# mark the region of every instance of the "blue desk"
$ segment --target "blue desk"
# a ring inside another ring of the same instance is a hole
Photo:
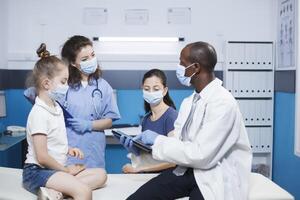
[[[26,137],[26,135],[18,137],[6,136],[2,136],[0,139],[0,151],[5,151],[11,147],[23,141]]]
[[[25,135],[23,136],[18,137],[6,136],[2,136],[0,139],[0,166],[7,167],[18,168],[22,168],[23,160],[22,143],[25,139],[26,137]]]

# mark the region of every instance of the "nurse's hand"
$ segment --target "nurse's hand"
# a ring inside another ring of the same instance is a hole
[[[67,172],[72,175],[74,175],[74,176],[78,174],[82,171],[85,170],[85,166],[81,164],[74,164],[76,165],[71,165],[67,166]]]
[[[122,144],[127,150],[128,151],[138,156],[140,153],[139,149],[134,146],[133,143],[132,139],[124,136],[123,134],[120,138],[120,144]]]
[[[26,98],[33,104],[34,104],[35,100],[35,99],[37,95],[35,87],[30,87],[23,92],[25,93],[23,93]]]
[[[68,153],[68,155],[79,158],[79,159],[83,159],[84,158],[84,154],[83,153],[80,149],[76,148],[69,148]]]
[[[143,143],[147,145],[153,145],[155,141],[155,140],[159,134],[155,132],[150,130],[147,130],[138,135],[133,138],[135,140],[139,140]]]
[[[68,118],[67,120],[72,128],[72,129],[78,133],[81,133],[82,134],[88,131],[92,131],[92,121],[88,120],[78,119],[80,118]]]

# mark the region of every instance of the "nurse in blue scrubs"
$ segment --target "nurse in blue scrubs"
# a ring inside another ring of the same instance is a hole
[[[167,80],[166,76],[164,72],[158,69],[152,69],[144,74],[142,82],[143,96],[144,100],[145,116],[142,121],[141,125],[142,127],[142,131],[150,130],[166,136],[173,137],[174,123],[177,118],[178,113],[175,109],[175,106],[169,94],[167,84]],[[123,166],[123,173],[137,173],[160,172],[171,167],[175,166],[174,164],[165,162],[158,161],[153,159],[151,154],[143,153],[135,156],[134,152],[128,156],[131,158],[131,164],[127,164]],[[125,144],[125,138],[121,136],[120,141],[124,146],[128,146]]]
[[[119,111],[113,95],[113,90],[109,83],[101,77],[101,73],[93,47],[92,42],[87,38],[83,36],[73,36],[66,41],[62,48],[61,57],[69,63],[69,89],[66,96],[61,102],[65,109],[74,117],[67,120],[67,131],[69,146],[80,148],[84,154],[84,159],[78,159],[71,156],[68,160],[68,165],[75,164],[84,164],[86,168],[105,168],[105,150],[106,142],[104,130],[111,127],[113,121],[119,119],[120,117]]]

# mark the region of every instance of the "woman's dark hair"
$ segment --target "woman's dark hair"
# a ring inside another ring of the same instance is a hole
[[[78,35],[75,35],[68,39],[64,44],[62,48],[61,55],[63,59],[64,60],[68,62],[69,70],[69,77],[68,82],[70,86],[74,88],[79,86],[81,81],[81,72],[71,64],[75,62],[78,54],[81,50],[84,47],[89,46],[93,46],[93,44],[91,40],[86,37]],[[92,79],[98,79],[101,75],[101,71],[99,67],[98,67],[96,71],[93,73],[89,75],[88,80],[89,81]]]
[[[27,79],[26,82],[27,87],[32,86],[34,86],[37,90],[38,92],[41,87],[41,82],[42,78],[46,77],[50,79],[51,79],[59,72],[65,67],[67,67],[64,62],[55,56],[54,55],[50,55],[50,53],[46,48],[46,44],[42,43],[36,51],[37,54],[40,59],[37,61],[34,67],[32,72]]]
[[[153,69],[145,73],[143,77],[142,82],[144,85],[145,80],[154,76],[158,77],[161,81],[164,87],[167,87],[167,78],[164,72],[158,69]],[[169,106],[174,108],[175,109],[176,109],[175,105],[169,94],[168,90],[167,92],[163,99],[164,103],[165,103]],[[151,111],[150,104],[148,102],[144,101],[144,105],[145,113],[149,113]]]

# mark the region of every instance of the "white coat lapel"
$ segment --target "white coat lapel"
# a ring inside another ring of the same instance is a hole
[[[190,128],[189,132],[189,138],[190,140],[194,140],[194,139],[200,131],[204,120],[205,119],[205,115],[207,104],[203,99],[202,100],[201,98],[197,104],[195,112],[193,118],[193,122]]]

